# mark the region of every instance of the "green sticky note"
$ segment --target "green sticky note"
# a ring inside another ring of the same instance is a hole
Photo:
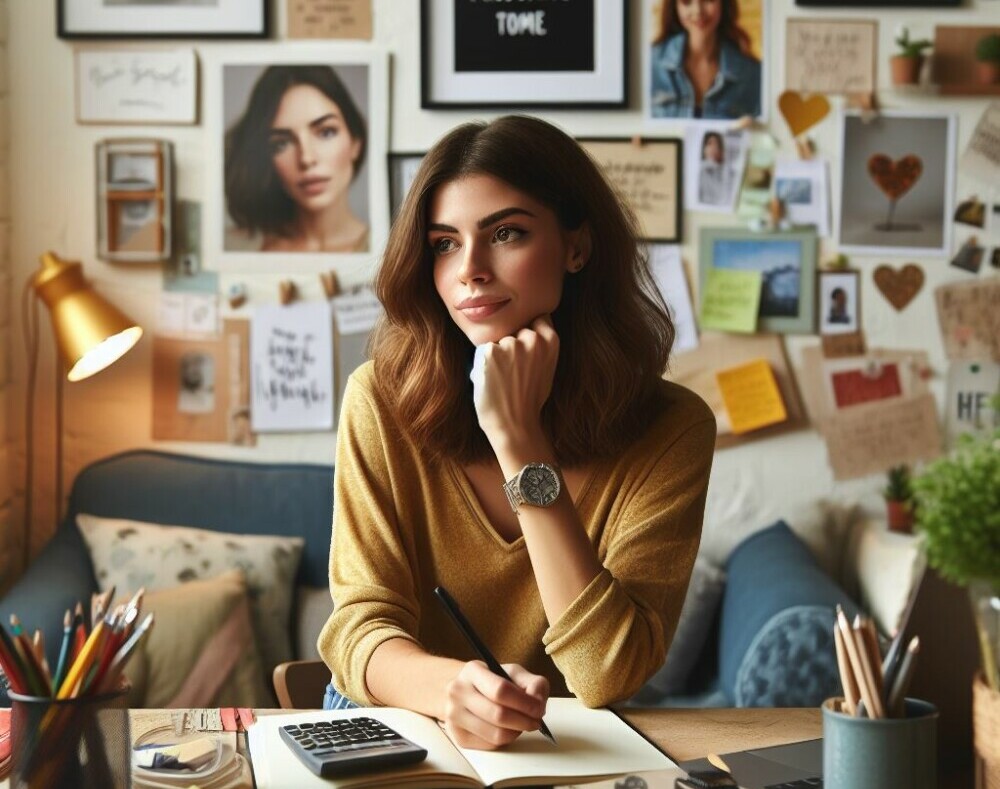
[[[701,304],[701,328],[743,333],[752,333],[756,331],[762,283],[761,271],[715,268],[710,268],[704,282]]]

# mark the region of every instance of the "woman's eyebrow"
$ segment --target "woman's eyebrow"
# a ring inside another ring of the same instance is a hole
[[[477,221],[477,227],[481,230],[501,220],[513,215],[525,215],[534,218],[537,216],[528,210],[516,207],[509,207],[490,214]],[[458,229],[452,226],[439,223],[430,223],[428,226],[428,231],[436,231],[458,233]]]
[[[309,127],[315,127],[324,123],[330,120],[342,120],[339,114],[331,112],[309,122]],[[290,134],[292,133],[291,129],[280,127],[272,127],[270,130],[270,134]]]

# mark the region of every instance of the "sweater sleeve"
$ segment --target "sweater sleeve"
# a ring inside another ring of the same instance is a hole
[[[623,493],[621,507],[612,513],[612,522],[606,525],[604,568],[546,632],[542,640],[572,692],[589,707],[602,706],[631,697],[662,664],[676,628],[699,544],[715,437],[715,420],[702,420],[689,427],[645,467]]]
[[[380,703],[369,694],[365,679],[368,663],[377,646],[392,638],[404,638],[415,642],[419,618],[412,566],[412,542],[401,533],[395,501],[393,479],[385,451],[388,428],[379,418],[372,401],[354,375],[346,387],[338,431],[334,485],[334,518],[330,565],[330,585],[335,608],[317,640],[320,653],[332,672],[334,686],[354,702],[372,707]]]

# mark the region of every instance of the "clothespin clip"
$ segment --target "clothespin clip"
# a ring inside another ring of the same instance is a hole
[[[866,378],[871,379],[879,379],[883,373],[883,364],[877,359],[869,359],[861,370],[861,375]]]
[[[298,298],[298,288],[292,280],[282,280],[279,284],[279,300],[282,305],[286,306],[290,304]]]
[[[782,231],[791,229],[791,223],[785,215],[786,211],[784,203],[778,197],[772,196],[768,204],[767,215],[754,218],[749,224],[750,229],[755,232],[778,231]]]
[[[641,135],[633,135],[631,139],[631,144],[635,147],[640,148],[643,144],[643,140]]]
[[[248,297],[246,284],[242,283],[232,283],[229,288],[227,294],[228,303],[232,309],[237,309],[245,304]]]
[[[341,289],[337,275],[334,271],[329,271],[320,273],[320,279],[325,294],[328,300],[332,299],[341,293]]]
[[[846,103],[846,108],[859,110],[862,123],[868,124],[877,119],[879,115],[879,111],[877,98],[874,92],[868,93],[857,93],[848,95]]]

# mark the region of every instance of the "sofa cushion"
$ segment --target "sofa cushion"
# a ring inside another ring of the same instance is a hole
[[[142,613],[154,613],[154,625],[131,658],[124,671],[131,684],[128,703],[132,707],[167,707],[270,706],[275,703],[264,676],[251,623],[246,581],[242,571],[235,569],[211,578],[195,580],[169,588],[148,592],[143,598]]]
[[[191,580],[211,577],[229,569],[241,569],[246,576],[253,620],[265,669],[269,673],[274,666],[293,658],[289,626],[295,578],[303,544],[300,537],[236,535],[186,527],[155,524],[78,514],[77,520],[90,552],[98,585],[104,590],[114,585],[119,592],[134,591],[141,587],[151,590],[167,588]]]
[[[709,635],[725,586],[725,572],[699,557],[695,563],[676,630],[663,665],[628,703],[633,706],[663,706],[668,696],[674,696],[685,692],[689,678]]]
[[[839,603],[852,618],[858,610],[844,591],[819,567],[806,545],[792,532],[784,521],[780,521],[748,538],[735,549],[729,559],[720,630],[720,681],[731,703],[737,706],[816,706],[839,689],[833,633],[835,609]]]

